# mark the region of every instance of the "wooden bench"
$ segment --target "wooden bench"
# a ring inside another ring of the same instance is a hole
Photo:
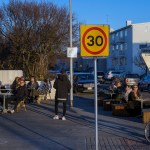
[[[111,99],[106,99],[108,100],[103,100],[103,110],[108,111],[112,110],[112,104],[117,104],[121,102],[119,100]]]
[[[144,109],[142,110],[143,122],[144,124],[148,123],[150,120],[150,109]]]
[[[127,110],[127,104],[112,104],[112,115],[116,116],[120,116],[125,117],[129,116],[129,114]]]

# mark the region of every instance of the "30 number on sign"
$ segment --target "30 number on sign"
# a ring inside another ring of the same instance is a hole
[[[86,38],[90,40],[91,41],[86,44],[89,46],[94,46],[96,44],[98,46],[102,46],[103,44],[103,40],[102,36],[99,36],[95,37],[91,35]]]

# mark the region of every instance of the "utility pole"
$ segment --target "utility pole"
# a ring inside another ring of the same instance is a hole
[[[73,107],[73,59],[74,58],[70,57],[70,80],[71,84],[70,95],[70,106]],[[70,48],[72,48],[72,0],[70,0]]]

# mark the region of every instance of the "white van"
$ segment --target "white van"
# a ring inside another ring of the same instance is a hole
[[[0,70],[0,84],[3,85],[7,85],[5,86],[9,85],[8,86],[12,84],[16,76],[17,77],[18,76],[19,77],[23,76],[23,71],[21,70]]]

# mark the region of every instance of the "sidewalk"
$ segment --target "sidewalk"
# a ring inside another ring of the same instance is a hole
[[[18,113],[10,114],[0,114],[0,150],[56,150],[95,150],[95,144],[94,109],[94,103],[92,99],[88,99],[79,97],[74,97],[74,107],[70,109],[68,105],[67,119],[66,121],[58,120],[53,120],[54,112],[54,102],[52,101],[48,104],[44,104],[38,105],[34,104],[27,107],[27,111],[22,110]],[[139,118],[131,118],[127,117],[121,118],[117,117],[113,117],[110,112],[103,111],[99,107],[99,150],[146,150],[150,150],[150,145],[146,141],[144,137],[144,126]]]

